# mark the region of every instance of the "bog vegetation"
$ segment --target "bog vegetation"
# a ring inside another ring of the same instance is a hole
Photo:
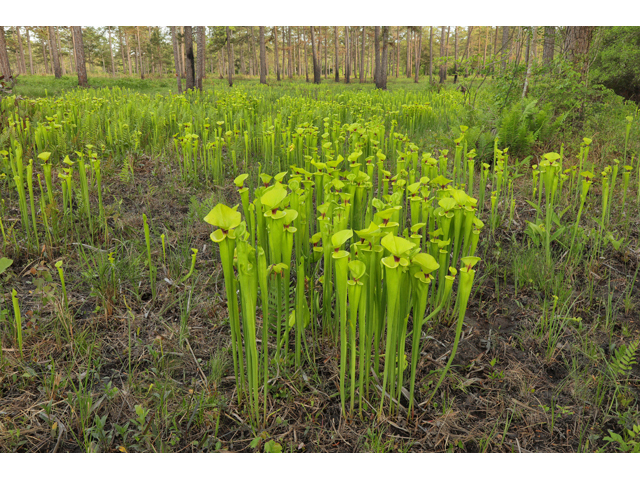
[[[0,226],[2,253],[0,260],[0,446],[7,451],[638,451],[638,317],[640,171],[637,108],[605,89],[562,83],[540,74],[525,99],[509,94],[517,77],[495,77],[485,84],[464,79],[465,88],[391,81],[387,92],[368,85],[313,85],[292,81],[277,87],[244,80],[229,88],[207,79],[202,92],[171,93],[169,80],[146,80],[153,93],[102,78],[108,89],[66,89],[55,95],[2,97],[0,101]],[[60,88],[51,81],[26,76],[15,88]]]

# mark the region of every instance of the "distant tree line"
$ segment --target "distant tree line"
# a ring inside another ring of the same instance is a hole
[[[588,26],[567,27],[453,26],[346,26],[259,26],[212,27],[202,26],[180,26],[28,27],[0,27],[0,69],[7,80],[18,74],[62,76],[76,71],[81,86],[87,86],[87,75],[138,76],[143,79],[171,74],[176,76],[179,89],[202,88],[202,80],[208,75],[226,78],[231,87],[236,77],[259,77],[262,84],[270,78],[276,81],[303,77],[309,82],[334,81],[355,82],[375,82],[375,86],[385,90],[388,78],[404,76],[418,82],[423,78],[442,83],[451,75],[455,83],[460,75],[505,73],[513,66],[541,63],[551,65],[557,55],[575,63],[578,70],[586,74],[592,62],[590,50],[598,29]]]

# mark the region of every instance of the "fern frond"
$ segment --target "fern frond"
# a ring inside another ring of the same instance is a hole
[[[637,350],[640,343],[640,339],[627,345],[622,345],[616,349],[609,365],[611,369],[616,376],[626,375],[631,370],[633,365],[638,363],[635,360]]]

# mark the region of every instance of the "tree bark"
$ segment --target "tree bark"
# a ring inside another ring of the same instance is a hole
[[[198,26],[197,37],[197,67],[196,88],[201,91],[203,90],[203,83],[206,72],[206,26]]]
[[[47,49],[47,43],[45,38],[42,38],[41,42],[42,42],[43,61],[44,63],[45,74],[47,74],[50,72],[48,60]],[[53,73],[52,69],[50,73]]]
[[[327,53],[328,49],[327,47],[328,27],[325,27],[324,36],[323,34],[324,46],[324,77],[326,81],[328,73],[327,70],[327,58],[328,54]]]
[[[287,55],[288,75],[289,79],[292,79],[293,75],[292,55],[291,44],[291,26],[288,27],[287,46]]]
[[[181,54],[180,59],[181,71],[180,73],[182,77],[186,79],[186,70],[185,47],[185,37],[184,26],[181,26],[181,37],[180,42]]]
[[[482,66],[484,70],[486,63],[486,57],[488,44],[489,34],[489,27],[485,27],[485,42],[483,54],[483,59]]]
[[[112,77],[115,77],[116,72],[115,69],[115,64],[112,45],[111,31],[111,27],[107,25],[108,37],[110,52],[111,65],[112,73]]]
[[[179,53],[179,49],[176,34],[176,29],[175,25],[170,27],[171,32],[174,60],[175,74],[177,82],[178,93],[181,94],[182,92],[182,85],[180,71]]]
[[[359,82],[364,84],[365,80],[365,46],[366,30],[366,26],[363,26],[362,29],[361,51],[360,58],[360,77]]]
[[[499,27],[496,26],[493,48],[493,54],[492,65],[491,70],[492,74],[495,73],[495,66],[497,50],[499,34]]]
[[[128,65],[129,75],[133,75],[134,69],[136,70],[136,75],[137,73],[137,58],[136,56],[136,60],[132,65],[131,56],[131,44],[129,35],[128,35],[125,30],[125,41],[127,49],[127,61]]]
[[[446,72],[446,68],[444,63],[445,49],[445,26],[441,27],[440,50],[440,58],[441,64],[439,70],[439,83],[444,83],[445,79]]]
[[[544,65],[549,65],[553,62],[554,58],[555,42],[555,26],[545,26],[544,34],[543,55],[543,61]]]
[[[307,37],[303,26],[304,39],[303,44],[302,42],[304,53],[304,57],[305,73],[306,81],[308,84],[309,80],[308,68],[307,43]]]
[[[193,35],[192,26],[184,26],[184,42],[186,61],[185,65],[186,69],[186,90],[192,90],[196,87],[194,65],[193,39]]]
[[[74,66],[73,70],[77,71],[77,60],[75,54],[75,36],[73,27],[68,27],[70,28],[71,36],[71,51],[73,55],[74,59],[73,66]]]
[[[334,26],[334,37],[335,59],[334,70],[335,76],[335,82],[339,82],[339,59],[338,38],[338,26]]]
[[[125,61],[125,57],[123,45],[122,34],[121,29],[118,25],[118,34],[119,46],[122,59],[122,64],[123,72],[121,73],[125,74],[126,73],[125,68],[126,63]],[[175,31],[174,34],[175,36]]]
[[[266,74],[267,67],[265,38],[264,33],[264,26],[259,26],[259,34],[260,56],[260,84],[266,84],[266,80],[267,72]]]
[[[30,75],[34,75],[33,59],[32,50],[30,39],[29,28],[25,27],[28,49],[30,64]]]
[[[51,52],[53,67],[55,78],[60,79],[62,76],[62,71],[60,65],[60,61],[58,53],[57,43],[55,37],[55,32],[53,26],[49,26],[48,29],[50,50]]]
[[[406,38],[406,62],[405,73],[407,78],[411,78],[411,27],[407,27]]]
[[[416,50],[415,67],[415,74],[414,83],[419,83],[419,73],[421,61],[421,57],[422,35],[422,26],[420,26],[418,32],[417,46]]]
[[[458,73],[457,69],[458,61],[458,26],[454,26],[454,79],[453,83],[456,84],[458,80]]]
[[[76,65],[79,87],[88,87],[88,81],[87,76],[85,59],[83,42],[82,33],[82,28],[79,26],[73,26],[74,51],[75,53]]]
[[[274,63],[277,82],[281,80],[280,75],[279,59],[278,54],[278,47],[277,30],[277,26],[273,26],[274,40]]]
[[[20,29],[19,27],[15,27],[16,29],[18,45],[19,49],[20,61],[20,66],[21,72],[22,74],[26,74],[26,67],[23,47],[21,34]]]
[[[399,38],[400,26],[396,26],[396,48],[395,69],[395,77],[399,79],[400,52],[400,40]]]
[[[503,26],[502,29],[502,72],[503,74],[506,70],[508,58],[509,42],[509,26]]]
[[[137,55],[138,64],[139,72],[141,79],[144,79],[144,72],[142,62],[142,54],[141,43],[140,39],[139,26],[136,26],[136,37],[138,46]],[[187,79],[187,90],[189,87],[189,83]]]
[[[429,40],[430,44],[429,55],[429,81],[431,85],[433,82],[433,26],[430,26],[430,36]]]
[[[388,65],[389,35],[389,26],[382,26],[382,49],[381,70],[380,74],[381,80],[381,89],[386,90],[387,88]]]
[[[4,80],[8,82],[12,82],[13,78],[10,64],[9,59],[6,41],[5,35],[4,26],[0,26],[0,74],[4,75]]]
[[[282,53],[282,69],[281,67],[282,74],[282,78],[284,78],[286,74],[285,63],[285,56],[286,50],[285,43],[286,31],[284,25],[282,28],[282,41],[281,45]]]
[[[313,63],[314,83],[319,85],[321,82],[321,72],[315,42],[314,27],[312,26],[308,28],[310,28],[310,35],[312,46],[312,59]]]
[[[255,54],[255,42],[253,34],[253,26],[249,27],[250,55],[250,72],[251,76],[255,76],[257,67],[256,63]]]
[[[378,89],[382,88],[381,75],[381,69],[380,46],[380,26],[375,26],[374,43],[375,56],[374,79],[375,84]]]
[[[533,60],[534,56],[531,51],[534,39],[535,31],[535,27],[531,27],[531,31],[528,37],[528,50],[529,54],[527,60],[527,69],[525,77],[524,86],[522,96],[524,99],[528,92],[529,79],[530,77],[533,64]]]
[[[234,66],[232,46],[231,44],[232,38],[232,33],[230,27],[226,26],[227,49],[228,65],[228,81],[229,87],[233,87],[233,80]]]
[[[577,71],[581,73],[584,80],[588,74],[589,66],[589,53],[595,27],[593,26],[568,26],[565,41],[565,53],[567,60],[573,63]]]
[[[345,83],[350,83],[350,68],[351,64],[350,60],[349,35],[348,26],[344,26],[345,40]]]

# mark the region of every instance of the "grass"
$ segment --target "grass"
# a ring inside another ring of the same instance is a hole
[[[427,402],[445,367],[456,336],[454,317],[424,330],[416,377],[416,413],[408,422],[401,417],[409,402],[401,394],[397,416],[376,417],[378,404],[365,405],[363,417],[341,417],[339,348],[328,336],[305,335],[311,355],[295,370],[275,361],[270,364],[265,426],[256,430],[238,399],[230,340],[231,333],[222,265],[202,218],[218,203],[234,205],[242,202],[235,186],[232,158],[224,148],[224,179],[217,183],[181,174],[175,149],[144,138],[153,125],[142,121],[156,94],[176,88],[171,81],[95,78],[91,84],[127,88],[132,103],[148,107],[130,115],[133,127],[144,132],[138,147],[133,138],[111,143],[100,156],[104,220],[100,222],[96,183],[87,183],[93,229],[86,227],[78,173],[74,175],[73,216],[50,226],[61,225],[59,235],[50,242],[39,222],[41,249],[35,249],[22,228],[20,204],[13,182],[1,178],[4,200],[0,214],[6,235],[1,254],[15,261],[0,277],[0,330],[3,334],[0,361],[0,440],[1,451],[278,451],[492,451],[616,451],[610,430],[628,441],[638,422],[639,365],[619,362],[639,331],[637,296],[638,241],[637,176],[632,173],[624,211],[620,177],[615,186],[608,223],[603,229],[599,181],[593,184],[578,223],[579,194],[556,197],[555,213],[572,206],[559,222],[573,227],[546,246],[525,233],[527,222],[536,223],[537,211],[524,200],[532,198],[531,171],[513,180],[515,205],[509,222],[511,203],[503,188],[493,235],[485,228],[477,245],[481,262],[465,317],[455,359],[431,403]],[[267,90],[250,80],[238,82],[238,91],[249,99],[263,94],[291,113],[299,101],[296,123],[314,122],[322,129],[325,112],[337,111],[341,122],[353,123],[349,109],[367,97],[375,99],[360,113],[370,121],[379,107],[409,104],[424,95],[426,84],[392,83],[385,99],[369,85],[322,85],[314,99],[314,87],[291,81]],[[398,132],[406,133],[423,152],[450,148],[461,124],[480,114],[462,107],[454,114],[440,115],[429,132],[412,127],[407,112],[396,114]],[[50,96],[28,111],[32,122],[43,122],[55,109],[55,99],[73,85],[38,77],[21,77],[16,93],[28,97]],[[586,168],[598,173],[624,150],[625,125],[620,134],[593,143]],[[54,166],[75,149],[103,141],[97,126],[90,132],[88,110],[80,139],[48,144],[59,149]],[[258,160],[273,173],[279,171],[277,159],[267,160],[258,146],[248,166],[240,162],[255,190]],[[564,132],[564,168],[575,164],[582,136]],[[496,180],[490,171],[483,218],[489,227],[490,195]],[[12,289],[19,305],[22,346],[18,346]],[[625,239],[619,249],[603,240],[607,231]],[[217,79],[208,83],[224,99],[229,87]],[[445,90],[452,104],[464,102],[460,92]],[[109,103],[108,92],[93,89],[90,96],[105,97],[104,116]],[[43,149],[24,150],[25,164]],[[225,109],[211,110],[209,119],[224,118]],[[534,156],[549,152],[542,144],[533,144]],[[186,279],[192,264],[192,248],[198,249],[193,273]],[[493,108],[481,94],[477,108]],[[64,288],[55,267],[62,260]],[[39,205],[41,190],[33,188],[34,205]],[[83,101],[71,91],[65,102]],[[27,214],[24,227],[33,230],[33,219]],[[8,138],[1,137],[0,149],[9,149]],[[638,151],[631,134],[628,151]],[[145,214],[150,238],[145,239]],[[543,204],[540,220],[547,219]],[[262,125],[255,135],[263,139]]]

